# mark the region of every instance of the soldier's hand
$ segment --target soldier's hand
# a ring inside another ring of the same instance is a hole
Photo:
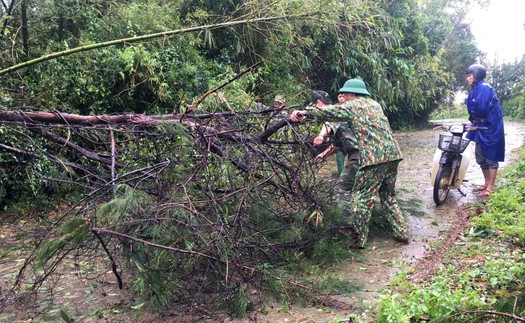
[[[324,161],[324,157],[325,157],[322,153],[318,155],[317,155],[314,160],[316,164],[317,163],[318,164],[323,162]]]
[[[318,136],[314,138],[313,143],[314,146],[318,146],[322,144],[324,141],[324,137],[322,136]]]
[[[304,121],[305,115],[306,115],[306,111],[302,110],[294,110],[290,116],[290,120],[293,122],[300,122]]]

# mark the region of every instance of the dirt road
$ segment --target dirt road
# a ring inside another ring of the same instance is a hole
[[[335,310],[318,307],[304,308],[289,306],[285,308],[279,304],[265,308],[266,313],[254,312],[246,319],[226,319],[225,322],[331,322],[336,319],[345,320],[350,313],[363,313],[366,317],[369,306],[376,300],[382,289],[388,286],[397,273],[403,271],[412,273],[411,277],[414,281],[423,279],[429,275],[435,267],[441,263],[441,257],[449,246],[453,244],[468,222],[464,212],[461,212],[462,206],[476,198],[470,189],[483,183],[482,174],[473,157],[465,179],[469,181],[462,189],[466,197],[453,190],[444,205],[436,207],[433,201],[430,180],[430,173],[432,157],[437,144],[439,130],[397,132],[396,136],[401,146],[404,158],[400,165],[397,186],[396,186],[402,208],[408,218],[410,229],[410,244],[406,245],[394,242],[389,234],[383,234],[381,227],[372,225],[365,250],[356,250],[355,257],[347,262],[339,264],[330,269],[331,274],[337,275],[342,279],[352,280],[361,288],[361,292],[351,297],[333,297],[345,304],[350,304],[352,309],[342,310]],[[86,304],[111,304],[109,311],[129,303],[129,299],[116,289],[115,284],[108,284],[103,282],[114,282],[114,278],[108,270],[107,278],[91,282],[107,292],[86,294],[85,290],[75,290],[67,286],[58,288],[58,292],[63,292],[69,303],[68,310],[77,309],[71,313],[75,318],[87,315],[94,319],[93,313],[83,313]],[[507,161],[501,165],[505,167],[517,157],[516,149],[522,145],[525,134],[525,125],[509,121],[505,122],[507,148],[506,149]],[[100,312],[101,316],[108,314],[107,321],[129,321],[130,317],[123,312],[111,313]],[[3,266],[0,271],[0,288],[8,289],[9,268]],[[69,269],[68,274],[71,280],[78,279],[77,274]],[[11,313],[2,313],[0,319],[9,320]],[[331,163],[324,166],[335,168],[335,157]],[[438,241],[440,249],[433,249]],[[65,267],[73,264],[65,262]],[[69,279],[66,274],[61,279]],[[469,149],[473,152],[473,144]],[[2,236],[4,240],[10,237]]]
[[[381,290],[388,286],[398,272],[414,272],[411,276],[414,281],[424,279],[437,265],[441,264],[441,258],[449,246],[453,244],[468,222],[465,214],[461,211],[463,205],[477,198],[471,189],[483,183],[483,176],[474,159],[474,143],[469,146],[472,155],[471,162],[465,178],[466,182],[461,189],[467,195],[463,196],[457,190],[451,191],[445,204],[438,207],[433,202],[433,189],[430,183],[430,174],[432,157],[437,146],[439,130],[430,129],[416,132],[397,132],[396,137],[400,143],[404,158],[400,165],[397,185],[398,199],[408,205],[401,206],[407,214],[410,228],[410,243],[406,245],[395,242],[391,239],[390,234],[385,235],[377,228],[371,227],[369,238],[365,249],[357,251],[357,256],[350,262],[341,264],[331,270],[335,274],[344,279],[352,279],[362,288],[361,292],[352,298],[340,297],[341,301],[352,304],[352,310],[326,310],[319,308],[295,308],[287,309],[287,313],[279,313],[279,309],[266,315],[253,314],[250,320],[260,322],[284,322],[288,320],[295,322],[330,322],[335,319],[346,319],[349,313],[362,313],[366,317],[367,309],[377,298]],[[515,122],[505,121],[506,143],[506,161],[501,164],[502,169],[518,157],[516,151],[522,144],[525,133],[525,125]],[[436,250],[432,248],[438,241],[440,248]]]

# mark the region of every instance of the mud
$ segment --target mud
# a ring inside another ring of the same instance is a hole
[[[390,285],[397,274],[407,273],[414,283],[425,279],[442,263],[442,258],[450,247],[457,242],[468,223],[469,219],[464,209],[466,204],[479,198],[471,190],[485,182],[479,166],[475,163],[473,142],[467,148],[471,154],[471,161],[465,177],[465,184],[460,188],[464,195],[457,190],[452,190],[446,202],[440,206],[436,206],[433,200],[433,188],[430,182],[430,173],[433,154],[436,148],[440,130],[428,129],[429,130],[399,132],[395,134],[400,144],[404,159],[400,164],[396,189],[400,201],[408,203],[404,208],[410,226],[410,244],[403,244],[393,241],[390,234],[386,234],[379,228],[371,228],[368,241],[365,249],[356,251],[355,257],[349,262],[340,264],[331,269],[331,273],[343,278],[353,280],[362,290],[353,297],[333,297],[343,303],[350,305],[350,309],[339,310],[320,307],[287,309],[287,313],[279,313],[279,307],[267,314],[254,313],[249,320],[259,322],[284,322],[288,320],[294,322],[330,322],[335,319],[345,320],[350,313],[360,313],[363,320],[372,321],[369,311],[372,304],[377,300],[381,290]],[[506,161],[500,164],[502,169],[513,162],[517,157],[517,149],[522,146],[525,135],[525,125],[515,122],[505,121],[506,147]],[[244,322],[248,320],[234,320],[230,322]],[[336,167],[334,163],[324,167]]]
[[[354,281],[360,288],[360,292],[351,297],[332,295],[331,300],[341,305],[338,310],[327,306],[317,306],[308,308],[277,304],[267,306],[264,313],[255,311],[245,320],[229,319],[222,320],[226,322],[330,322],[336,320],[345,321],[350,313],[361,313],[363,318],[370,321],[373,314],[368,312],[382,290],[390,284],[397,274],[405,271],[413,281],[419,281],[430,277],[434,269],[441,264],[441,260],[447,249],[458,240],[469,220],[463,209],[467,203],[477,199],[471,188],[483,184],[483,176],[473,157],[465,178],[467,181],[461,189],[465,196],[458,191],[451,191],[444,205],[437,207],[433,201],[430,180],[430,172],[433,153],[437,146],[439,130],[429,130],[397,132],[396,136],[401,146],[404,158],[400,165],[397,186],[397,192],[410,225],[410,244],[403,244],[393,241],[390,234],[385,234],[380,226],[372,226],[366,248],[361,250],[354,250],[354,257],[347,262],[338,264],[329,269],[330,274]],[[76,289],[66,290],[63,297],[69,304],[68,308],[72,317],[85,317],[84,321],[119,321],[126,322],[137,321],[124,313],[132,300],[117,289],[110,271],[99,269],[102,275],[86,282],[87,286],[96,286],[105,290],[102,294]],[[516,150],[522,145],[525,134],[525,124],[507,121],[505,125],[506,129],[506,162],[501,164],[502,169],[513,162],[517,157]],[[7,290],[5,283],[12,276],[6,262],[0,262],[0,288]],[[64,263],[64,275],[62,279],[74,279],[79,276],[70,263]],[[335,157],[322,167],[329,172],[336,168]],[[2,313],[0,319],[8,321],[12,316],[7,313]],[[29,309],[38,311],[37,305],[25,304]],[[143,318],[139,321],[155,321],[154,318]],[[104,311],[98,309],[92,304],[99,304]],[[472,144],[469,148],[472,154],[474,148]],[[2,239],[10,238],[2,235]]]

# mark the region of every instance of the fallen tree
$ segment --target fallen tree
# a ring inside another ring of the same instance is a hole
[[[37,289],[53,275],[65,259],[84,257],[95,263],[107,258],[120,287],[132,288],[145,299],[160,307],[175,303],[198,304],[205,295],[230,307],[262,301],[262,292],[255,299],[247,293],[247,288],[267,289],[276,281],[287,286],[289,295],[311,294],[329,303],[334,301],[308,283],[299,281],[277,269],[294,253],[315,256],[316,244],[324,239],[332,240],[339,232],[339,217],[325,215],[330,205],[328,191],[317,190],[322,184],[317,177],[309,125],[292,126],[283,110],[271,109],[197,113],[196,106],[189,106],[183,114],[157,115],[133,114],[92,116],[40,111],[0,111],[0,123],[24,137],[27,149],[2,144],[0,150],[24,158],[29,166],[34,159],[43,158],[53,163],[58,170],[53,175],[41,173],[42,179],[50,184],[68,187],[64,190],[82,192],[67,211],[46,223],[46,234],[33,243],[38,247],[28,256],[15,281],[11,296],[3,295],[5,305]],[[245,302],[238,303],[240,297],[245,298]]]

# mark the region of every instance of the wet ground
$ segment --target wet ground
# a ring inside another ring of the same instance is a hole
[[[439,130],[428,129],[420,131],[397,132],[396,137],[400,143],[404,158],[400,165],[396,189],[400,200],[407,204],[404,208],[409,210],[408,218],[410,229],[410,241],[408,245],[392,241],[390,234],[383,234],[379,229],[371,230],[365,250],[356,250],[356,257],[350,262],[341,264],[331,269],[332,273],[342,278],[354,280],[363,290],[352,297],[334,297],[340,301],[350,305],[349,309],[304,308],[291,308],[285,313],[279,313],[279,308],[268,314],[253,314],[250,320],[258,322],[325,322],[330,322],[335,319],[346,319],[350,313],[362,313],[363,318],[370,317],[368,309],[377,299],[381,290],[388,286],[397,273],[409,273],[413,281],[417,281],[428,278],[434,268],[440,265],[442,257],[447,249],[456,242],[468,223],[468,216],[462,211],[465,204],[479,198],[471,189],[484,183],[483,176],[474,158],[474,143],[469,145],[472,158],[461,190],[465,195],[456,190],[451,191],[447,200],[442,206],[436,206],[433,200],[433,188],[429,181],[433,154],[437,146]],[[516,151],[524,142],[525,134],[525,125],[515,122],[505,121],[506,143],[506,161],[500,165],[502,169],[518,157]],[[324,166],[335,167],[335,162]]]
[[[380,227],[372,228],[365,249],[355,251],[355,257],[349,261],[330,268],[330,273],[345,279],[352,279],[362,290],[354,296],[348,297],[334,295],[332,300],[340,302],[342,309],[330,309],[326,307],[302,308],[291,306],[276,305],[265,313],[253,312],[247,320],[225,320],[229,322],[331,322],[336,319],[344,321],[350,313],[363,313],[364,317],[371,317],[367,310],[377,298],[381,290],[388,286],[397,273],[404,272],[409,273],[414,281],[428,278],[434,268],[441,264],[441,257],[450,245],[454,244],[469,221],[462,209],[465,204],[478,198],[472,192],[472,188],[483,184],[483,176],[473,157],[465,178],[468,182],[462,187],[465,197],[459,191],[452,191],[444,205],[438,207],[433,203],[430,175],[432,157],[437,146],[439,130],[429,130],[418,131],[397,132],[396,136],[401,146],[404,158],[400,165],[397,186],[397,192],[403,208],[406,212],[410,228],[410,241],[408,245],[394,242],[389,234],[383,234]],[[61,279],[78,279],[85,280],[86,286],[105,290],[104,294],[93,293],[88,290],[63,290],[63,298],[68,301],[69,314],[76,317],[89,315],[87,321],[97,321],[97,308],[85,304],[106,304],[105,309],[114,312],[109,314],[100,309],[100,317],[105,317],[104,321],[118,320],[125,322],[136,321],[128,315],[119,314],[119,307],[124,311],[130,299],[121,293],[116,287],[111,273],[100,269],[101,275],[95,278],[81,277],[67,261],[63,264],[65,272]],[[500,166],[505,167],[517,157],[516,150],[522,145],[525,134],[525,125],[506,121],[507,161]],[[0,261],[0,289],[7,290],[7,282],[15,273],[11,272],[6,263]],[[329,170],[335,167],[335,157],[322,167]],[[0,320],[9,320],[9,313],[2,313]],[[80,313],[90,307],[91,313]],[[142,318],[141,322],[155,321]],[[473,154],[473,144],[469,148]],[[10,238],[2,235],[2,239]]]

